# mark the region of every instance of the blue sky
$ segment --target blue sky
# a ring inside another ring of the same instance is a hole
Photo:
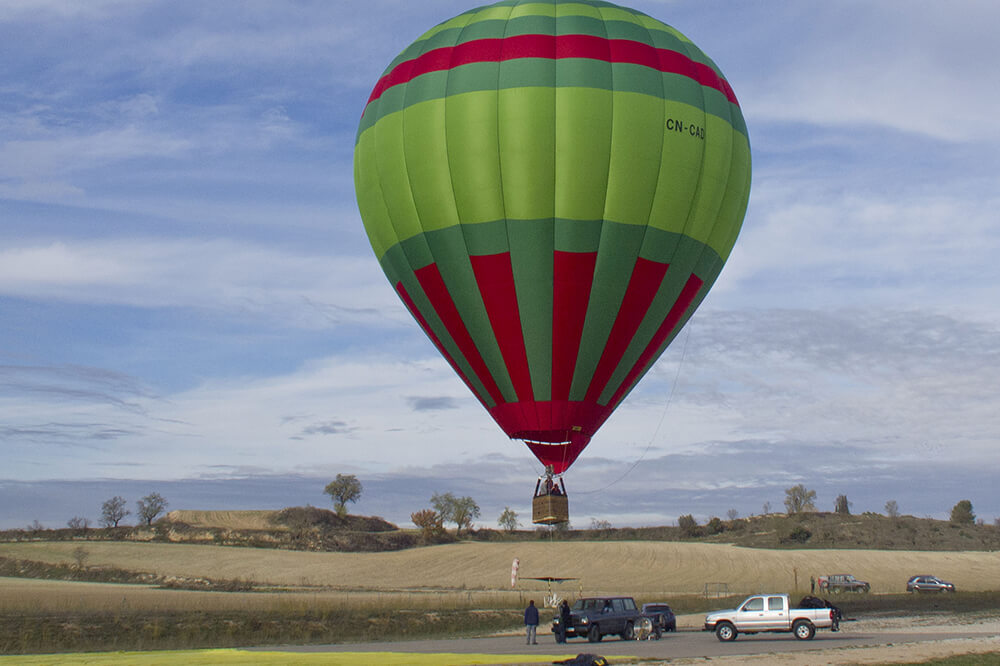
[[[493,525],[506,505],[526,519],[538,464],[523,445],[506,438],[420,332],[387,284],[367,244],[353,195],[352,150],[357,123],[370,90],[388,62],[427,28],[475,5],[453,0],[235,3],[0,0],[0,365],[0,526],[61,525],[76,514],[98,520],[101,501],[119,493],[131,502],[156,490],[176,509],[236,509],[328,504],[321,487],[338,472],[358,474],[366,493],[351,510],[403,523],[437,491],[472,495],[482,507],[481,525]],[[688,512],[699,518],[782,507],[784,489],[800,482],[817,491],[819,509],[832,510],[836,495],[847,494],[855,511],[879,511],[893,498],[903,513],[944,517],[959,499],[968,499],[987,522],[1000,515],[1000,409],[1000,120],[1000,60],[994,44],[1000,6],[990,2],[720,2],[635,0],[632,6],[682,30],[718,63],[740,98],[751,136],[755,177],[743,233],[712,294],[660,361],[596,437],[567,476],[575,527],[599,518],[617,525],[669,524]]]

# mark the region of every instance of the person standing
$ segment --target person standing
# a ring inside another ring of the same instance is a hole
[[[527,644],[537,644],[536,639],[537,626],[539,622],[539,613],[537,608],[534,604],[534,600],[530,600],[529,605],[526,609],[524,615],[524,621],[526,628],[526,632]]]
[[[570,608],[567,601],[563,600],[560,606],[560,616],[559,631],[557,635],[557,642],[562,643],[567,643],[567,632],[571,618]]]

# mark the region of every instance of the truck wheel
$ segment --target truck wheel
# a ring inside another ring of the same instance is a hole
[[[624,630],[620,637],[624,640],[634,640],[635,635],[634,632],[634,626],[632,622],[627,622]]]
[[[815,628],[812,623],[806,620],[797,620],[793,626],[793,632],[796,638],[800,640],[811,640],[815,634]]]
[[[599,627],[596,624],[591,626],[588,632],[587,637],[589,642],[593,643],[600,642],[602,638]]]
[[[733,641],[737,638],[738,632],[732,624],[728,622],[723,622],[718,625],[715,632],[718,639],[724,642]]]

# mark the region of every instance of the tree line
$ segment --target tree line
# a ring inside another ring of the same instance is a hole
[[[426,539],[431,540],[443,534],[447,523],[455,524],[455,535],[473,529],[473,521],[481,516],[481,508],[471,496],[458,496],[448,492],[432,494],[429,507],[411,513],[410,518]],[[354,474],[337,474],[334,480],[326,485],[323,492],[331,497],[337,515],[344,517],[347,513],[347,504],[356,502],[362,497],[363,485]],[[817,493],[800,483],[785,490],[784,506],[787,514],[798,514],[817,511],[816,503]],[[167,509],[168,502],[161,494],[154,492],[136,501],[135,514],[142,525],[149,525]],[[132,513],[124,496],[115,496],[102,503],[100,524],[104,527],[115,528]],[[976,519],[971,500],[962,499],[951,508],[950,522],[957,525],[975,525]],[[513,532],[521,526],[518,514],[507,505],[497,520],[497,525],[506,532]],[[694,534],[701,531],[697,521],[691,513],[678,517],[678,525],[685,534]],[[850,516],[852,504],[844,493],[834,499],[834,513]],[[90,519],[75,515],[67,523],[68,527],[79,530],[90,528]],[[884,506],[885,515],[891,518],[899,518],[900,510],[896,500],[888,500]],[[591,519],[590,530],[606,530],[612,528],[611,522]],[[710,534],[715,526],[722,532],[722,520],[712,516],[705,525]],[[739,511],[730,508],[727,513],[730,523],[740,517]],[[771,502],[765,502],[762,508],[764,516],[772,513]],[[36,520],[28,529],[37,531],[45,528]],[[569,524],[563,524],[560,529],[569,529]],[[1000,527],[1000,517],[994,522]]]

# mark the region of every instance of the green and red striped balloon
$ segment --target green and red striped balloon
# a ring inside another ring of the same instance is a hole
[[[504,0],[440,23],[402,52],[379,79],[364,110],[355,145],[355,181],[360,210],[371,244],[389,280],[420,326],[508,436],[525,441],[541,462],[563,472],[677,334],[714,283],[737,238],[748,202],[751,173],[747,130],[734,92],[713,62],[677,30],[642,13],[597,0]]]

